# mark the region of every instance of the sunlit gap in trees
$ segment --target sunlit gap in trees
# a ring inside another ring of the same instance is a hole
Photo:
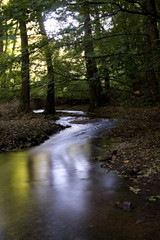
[[[66,14],[65,19],[64,17],[60,17],[57,13],[53,12],[50,13],[46,15],[45,28],[49,39],[58,40],[62,40],[64,36],[64,35],[68,35],[72,30],[75,31],[79,28],[81,27],[80,24],[76,18],[78,18],[79,14],[80,13],[74,13],[74,17],[73,15],[72,17],[70,13]],[[103,28],[105,31],[109,30],[112,26],[112,22],[111,24],[112,18],[110,17],[106,19],[101,19]],[[59,51],[59,55],[63,57],[64,53],[65,46],[62,46]],[[81,54],[84,55],[84,52]]]
[[[64,34],[68,34],[69,32],[69,27],[73,28],[77,28],[80,27],[80,24],[76,19],[78,17],[78,13],[74,13],[74,17],[69,14],[68,15],[68,16],[63,19],[64,18],[59,17],[59,15],[53,12],[46,16],[45,26],[47,34],[48,34],[49,38],[54,38],[55,40],[62,39]],[[101,19],[101,23],[103,27],[104,30],[106,31],[112,27],[112,19],[113,18],[109,17],[106,19]],[[74,18],[75,16],[76,18]]]
[[[69,31],[67,31],[67,28],[72,27],[70,28],[75,28],[79,27],[79,22],[70,15],[69,15],[63,19],[59,17],[59,15],[53,12],[46,16],[45,26],[47,34],[49,38],[55,40],[62,40],[64,35],[69,33]],[[65,47],[61,47],[59,50],[59,55],[62,56],[64,55],[64,51]]]
[[[4,0],[0,2],[3,4],[6,4],[10,1],[8,0]]]
[[[72,27],[78,27],[79,25],[78,21],[75,19],[70,15],[65,18],[65,19],[59,18],[58,14],[54,13],[49,13],[46,18],[45,25],[46,30],[49,37],[50,38],[54,38],[55,40],[60,39],[64,38],[63,37],[62,35],[69,32],[66,31],[65,33],[64,29],[66,29],[71,26]]]

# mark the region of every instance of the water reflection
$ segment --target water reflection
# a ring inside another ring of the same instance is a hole
[[[135,221],[137,215],[127,215],[114,208],[114,202],[120,200],[121,195],[125,196],[126,192],[121,186],[119,178],[114,173],[106,174],[104,169],[100,168],[98,163],[93,159],[106,150],[100,146],[106,147],[109,143],[105,138],[103,140],[103,130],[112,126],[113,123],[102,119],[98,119],[92,123],[82,124],[70,123],[74,119],[68,118],[68,123],[72,125],[72,128],[68,128],[52,137],[42,145],[28,152],[0,154],[0,240],[48,240],[52,239],[59,240],[69,240],[126,239],[130,230],[130,226],[134,226],[135,233],[136,231]],[[120,234],[123,226],[123,221],[129,222],[128,231],[124,238],[118,238],[114,229],[118,229]],[[141,238],[132,238],[136,240]]]
[[[82,111],[78,111],[66,110],[56,110],[57,113],[64,113],[69,114],[80,115],[84,115],[86,114]]]
[[[51,162],[50,155],[46,152],[39,152],[39,153],[32,155],[30,155],[29,154],[27,164],[28,162],[28,167],[29,181],[32,182],[39,181],[44,182],[49,180],[50,178],[49,172],[51,167]]]

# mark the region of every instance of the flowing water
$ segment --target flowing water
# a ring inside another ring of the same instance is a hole
[[[113,146],[113,143],[103,135],[105,130],[115,126],[116,121],[99,118],[89,118],[82,112],[73,112],[68,113],[57,122],[70,127],[53,136],[43,144],[29,151],[0,154],[0,240],[103,240],[107,240],[154,239],[158,239],[160,221],[154,221],[155,217],[153,211],[149,205],[128,190],[128,182],[120,178],[114,173],[107,173],[105,169],[101,169],[96,157],[103,156],[106,149]],[[135,207],[131,212],[127,212],[115,206],[117,201],[132,201]]]

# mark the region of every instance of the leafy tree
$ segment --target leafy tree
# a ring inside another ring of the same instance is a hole
[[[159,32],[160,20],[160,9],[158,0],[153,1],[149,0],[138,1],[132,0],[104,0],[100,1],[94,0],[86,1],[76,0],[60,1],[62,0],[50,1],[38,1],[32,0],[22,1],[12,0],[7,4],[1,6],[1,15],[0,58],[3,60],[0,68],[1,74],[0,80],[4,90],[10,89],[13,94],[18,95],[20,86],[22,84],[20,100],[19,111],[29,112],[30,89],[32,96],[37,92],[47,99],[46,112],[55,113],[54,96],[67,98],[90,98],[90,109],[97,107],[118,95],[120,104],[125,100],[125,104],[137,103],[137,99],[142,103],[148,103],[155,104],[159,103],[160,93],[160,60]],[[45,26],[45,21],[49,16],[58,21],[57,28],[54,33],[47,33]],[[22,83],[20,81],[19,74],[21,71]]]

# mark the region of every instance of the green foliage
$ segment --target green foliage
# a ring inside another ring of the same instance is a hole
[[[145,27],[146,19],[151,18],[151,14],[147,16],[147,9],[142,9],[141,5],[137,3],[135,4],[131,1],[120,0],[120,1],[111,0],[109,4],[102,4],[96,1],[91,4],[87,1],[63,1],[59,0],[53,1],[49,0],[45,1],[39,0],[40,1],[24,0],[20,1],[16,0],[10,0],[7,4],[1,6],[0,27],[0,45],[4,49],[0,53],[0,97],[4,99],[18,98],[21,85],[21,55],[20,32],[17,23],[20,19],[26,21],[29,38],[30,71],[31,97],[45,97],[47,86],[47,67],[45,61],[45,47],[47,43],[46,39],[41,36],[37,17],[39,12],[43,12],[44,19],[51,17],[57,20],[59,25],[53,33],[49,35],[49,48],[52,54],[52,61],[54,69],[55,81],[55,94],[57,98],[62,97],[68,99],[89,99],[88,84],[86,77],[86,60],[84,56],[84,17],[82,13],[84,8],[84,4],[89,4],[92,32],[92,39],[94,43],[94,53],[90,53],[89,57],[95,60],[98,71],[90,80],[95,87],[98,81],[101,81],[103,93],[109,92],[117,100],[120,105],[137,106],[149,106],[153,104],[158,104],[159,94],[159,90],[153,92],[151,79],[147,79],[146,75],[147,71],[155,71],[156,76],[159,86],[160,77],[158,76],[160,67],[160,47],[156,47],[155,40],[149,42],[151,47],[154,46],[150,51],[146,51],[146,40],[149,33]],[[107,91],[105,84],[106,79],[109,79]],[[159,43],[159,39],[157,39],[157,46]],[[158,18],[154,17],[158,23]],[[154,26],[149,25],[150,29]]]

